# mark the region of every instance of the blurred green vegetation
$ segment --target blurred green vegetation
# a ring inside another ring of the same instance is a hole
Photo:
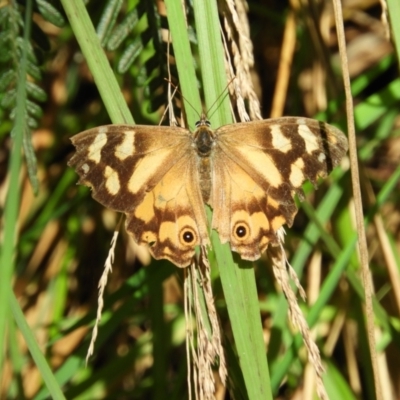
[[[99,281],[119,216],[94,201],[86,187],[76,186],[77,176],[66,164],[73,150],[69,137],[83,130],[108,123],[158,124],[167,103],[167,48],[164,36],[175,15],[166,17],[165,3],[142,0],[89,1],[86,6],[90,20],[82,12],[72,13],[84,4],[79,1],[0,1],[0,196],[1,218],[0,292],[0,341],[5,351],[1,356],[0,398],[137,399],[188,398],[182,272],[166,261],[151,261],[145,249],[138,248],[123,230],[118,240],[114,264],[106,291],[104,310],[93,356],[85,366],[85,359],[96,314]],[[399,334],[400,215],[399,210],[400,144],[398,48],[384,37],[388,28],[381,20],[380,2],[357,2],[350,7],[343,3],[359,151],[365,220],[375,292],[374,309],[384,399],[400,397]],[[301,305],[319,347],[326,370],[325,382],[330,399],[374,398],[357,251],[351,205],[351,184],[346,162],[315,190],[305,184],[306,197],[292,228],[286,230],[286,253],[308,294],[308,302]],[[290,60],[287,93],[283,93],[285,115],[300,115],[329,121],[345,130],[346,125],[337,44],[330,2],[308,3],[295,8],[295,44]],[[267,256],[254,265],[264,339],[266,343],[271,387],[274,398],[305,398],[308,389],[315,387],[302,342],[288,321],[287,303],[276,282]],[[283,46],[285,29],[291,9],[287,2],[249,0],[248,11],[255,64],[252,73],[265,119],[270,116]],[[219,399],[246,398],[246,372],[240,369],[218,270],[213,270],[213,288],[226,350],[229,377],[226,393],[217,380]],[[172,79],[178,79],[185,96],[196,108],[200,105],[199,94],[212,97],[210,85],[201,81],[199,70],[209,61],[199,57],[198,32],[191,3],[187,3],[188,29],[180,34],[190,41],[197,75],[184,80],[173,62],[170,67]],[[396,7],[388,1],[388,20],[399,21]],[[92,23],[104,50],[91,40]],[[391,24],[393,38],[399,37],[399,24]]]

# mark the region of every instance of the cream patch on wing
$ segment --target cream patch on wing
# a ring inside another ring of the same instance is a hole
[[[151,231],[144,231],[141,236],[140,241],[141,243],[145,243],[149,244],[154,243],[157,241],[157,234]]]
[[[268,230],[270,229],[269,225],[269,221],[267,217],[264,212],[259,211],[252,214],[251,215],[251,219],[253,227],[255,227],[258,234],[262,229],[264,230]]]
[[[165,161],[171,153],[170,149],[161,149],[153,154],[148,154],[140,160],[133,173],[129,181],[127,186],[129,191],[134,194],[138,192],[138,191],[143,188],[144,183],[148,182],[161,165],[163,165]]]
[[[118,173],[115,170],[108,166],[107,165],[104,171],[104,177],[106,178],[105,185],[110,194],[115,195],[119,192],[120,188],[120,185]]]
[[[177,226],[175,222],[169,221],[165,221],[161,223],[159,231],[159,241],[162,242],[169,240],[175,242],[177,234]]]
[[[243,147],[238,147],[237,149],[247,164],[251,165],[262,177],[274,187],[279,187],[282,183],[282,177],[279,171],[272,160],[269,156],[258,149],[254,149],[248,146]]]
[[[133,154],[135,150],[135,134],[133,130],[132,131],[128,131],[124,132],[124,138],[122,142],[115,148],[115,153],[114,153],[116,157],[117,158],[122,161]]]
[[[271,222],[271,226],[274,232],[275,232],[287,222],[285,218],[281,215],[274,217]]]
[[[136,208],[134,214],[137,219],[139,219],[147,224],[150,223],[153,218],[155,218],[154,205],[154,196],[152,192],[148,192],[150,193],[147,193],[144,199]]]
[[[344,136],[342,132],[334,126],[330,125],[330,131],[327,132],[327,141],[333,145],[337,145],[337,144],[342,141],[338,139],[344,139],[347,143],[347,139]]]
[[[282,225],[286,223],[286,218],[282,215],[276,215],[276,216],[269,220],[270,226],[275,233]],[[280,205],[278,201],[270,197],[268,197],[267,201],[268,207],[272,207],[277,210],[278,210]]]
[[[182,215],[177,218],[176,223],[179,227],[184,227],[186,226],[194,229],[195,231],[196,227],[196,223],[194,219],[189,215]]]
[[[298,127],[298,134],[305,140],[305,144],[307,153],[312,154],[313,151],[319,149],[319,146],[317,138],[307,125],[301,124]]]
[[[247,221],[249,218],[249,213],[246,211],[248,210],[237,210],[232,213],[231,222],[231,227],[232,227],[239,221]]]
[[[107,128],[105,127],[100,127],[98,131],[98,133],[95,139],[92,144],[88,147],[88,159],[92,161],[97,164],[100,162],[101,156],[101,151],[106,144],[107,142]]]
[[[284,136],[279,125],[275,124],[270,127],[271,128],[272,142],[273,147],[284,153],[286,153],[293,149],[292,148],[291,140]]]
[[[300,156],[291,166],[291,171],[290,175],[289,180],[292,185],[297,188],[301,186],[305,179],[304,178],[303,170],[304,168],[304,162],[303,160]]]

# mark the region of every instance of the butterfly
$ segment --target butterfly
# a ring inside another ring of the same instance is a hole
[[[133,125],[110,125],[93,128],[73,136],[71,140],[76,150],[68,164],[75,168],[80,177],[79,183],[91,187],[93,198],[105,206],[126,215],[126,229],[138,244],[148,244],[151,253],[155,259],[167,259],[179,267],[187,267],[191,262],[197,246],[210,246],[209,228],[217,230],[222,243],[229,242],[232,250],[240,254],[241,258],[253,261],[258,259],[268,246],[278,244],[277,231],[285,224],[291,226],[297,210],[294,199],[295,194],[303,198],[302,184],[308,180],[316,186],[319,177],[325,177],[341,160],[348,150],[348,143],[344,134],[335,127],[323,122],[299,117],[287,117],[229,124],[212,131],[209,121],[203,115],[193,131],[180,127]],[[213,211],[211,226],[207,223],[205,204],[209,205]]]

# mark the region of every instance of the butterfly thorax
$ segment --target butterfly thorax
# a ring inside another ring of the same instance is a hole
[[[199,157],[199,170],[199,174],[200,186],[203,199],[205,203],[209,202],[211,190],[211,172],[210,157],[212,149],[214,142],[214,133],[210,127],[210,123],[203,115],[200,121],[196,123],[196,130],[194,133],[194,140],[195,148]]]
[[[202,117],[202,119],[196,123],[196,130],[194,133],[194,138],[197,152],[200,157],[209,157],[211,152],[214,140],[214,136],[213,132],[210,127],[210,122]]]

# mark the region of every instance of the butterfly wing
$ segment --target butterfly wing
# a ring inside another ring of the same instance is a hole
[[[93,197],[102,204],[116,211],[123,212],[127,215],[126,226],[128,232],[132,234],[137,243],[146,243],[150,245],[150,251],[156,259],[167,258],[180,267],[187,266],[190,262],[196,245],[205,245],[209,243],[205,214],[200,189],[195,153],[191,145],[191,133],[183,128],[132,125],[110,125],[96,128],[80,133],[71,139],[77,151],[70,160],[69,165],[75,168],[80,177],[79,183],[91,187]]]
[[[154,258],[159,259],[166,258],[179,267],[185,267],[189,265],[195,253],[195,246],[200,245],[205,246],[209,244],[205,211],[200,189],[196,159],[197,158],[187,155],[180,158],[151,191],[146,194],[142,202],[132,213],[127,216],[126,228],[133,236],[138,243],[149,243],[150,251]]]
[[[276,232],[284,224],[291,226],[297,210],[294,200],[294,194],[303,195],[301,187],[306,180],[310,180],[315,186],[319,177],[325,177],[340,161],[348,149],[347,139],[338,129],[325,123],[303,118],[287,117],[283,118],[255,121],[224,126],[215,131],[216,143],[212,160],[212,191],[210,203],[213,209],[212,228],[218,230],[222,243],[230,241],[232,250],[238,252],[243,259],[257,260],[269,244],[278,244]]]

